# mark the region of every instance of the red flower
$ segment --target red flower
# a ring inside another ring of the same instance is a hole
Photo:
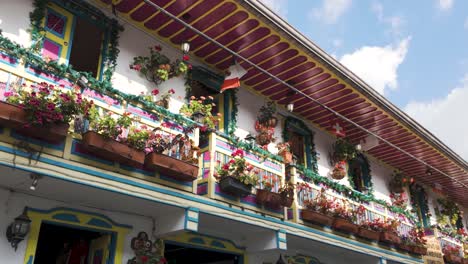
[[[174,89],[170,89],[168,92],[168,93],[173,94],[175,94],[175,90]]]
[[[155,96],[159,94],[159,90],[157,89],[153,89],[151,93],[151,94]]]
[[[183,55],[183,58],[181,58],[185,61],[187,61],[191,58],[187,55]]]
[[[156,51],[160,52],[162,49],[163,48],[159,45],[155,45],[157,46],[154,46],[155,51]]]
[[[141,256],[140,258],[143,263],[146,263],[148,260],[149,259],[148,256]]]
[[[131,65],[130,68],[134,70],[139,71],[141,70],[142,66],[138,64],[134,65]]]

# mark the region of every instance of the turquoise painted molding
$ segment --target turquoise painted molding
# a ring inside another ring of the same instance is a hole
[[[82,167],[69,164],[48,158],[40,157],[38,161],[79,172],[129,185],[164,194],[219,208],[224,210],[274,223],[292,227],[308,232],[329,238],[374,251],[376,253],[381,253],[416,262],[423,263],[422,259],[416,258],[387,250],[382,248],[373,247],[367,244],[333,234],[325,232],[295,223],[283,221],[279,219],[265,215],[260,215],[229,207],[203,197],[195,196],[177,192],[146,184],[127,179],[120,178],[109,174]],[[156,199],[145,198],[125,192],[103,187],[93,185],[92,183],[76,181],[78,180],[67,179],[48,173],[40,172],[43,175],[67,181],[86,186],[90,186],[96,188],[142,199],[178,207],[183,207],[179,205],[161,201]],[[0,146],[0,150],[9,153],[27,157],[27,153],[20,151],[15,151],[14,149],[4,146]],[[376,255],[354,249],[342,247],[331,243],[326,243],[332,246],[349,250],[368,255],[374,256]],[[200,212],[225,218],[230,218],[218,215],[207,211],[200,210]],[[1,161],[0,164],[10,167],[15,167],[13,164]],[[31,172],[38,172],[33,168],[22,168],[23,170]],[[252,222],[242,221],[249,224],[256,225]],[[290,234],[301,237],[305,237],[298,234]]]

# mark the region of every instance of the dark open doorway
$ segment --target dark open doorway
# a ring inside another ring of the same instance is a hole
[[[102,258],[104,254],[92,250],[98,240],[105,238],[109,234],[98,233],[100,232],[79,229],[58,225],[46,223],[42,223],[40,230],[34,262],[34,264],[70,264],[95,263],[100,264],[104,261]]]
[[[165,248],[165,257],[169,264],[184,264],[188,263],[195,264],[243,264],[242,257],[236,255],[217,251],[207,250],[190,247],[184,247],[184,246],[166,243]]]

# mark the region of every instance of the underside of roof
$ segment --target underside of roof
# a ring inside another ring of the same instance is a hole
[[[401,150],[382,142],[367,153],[429,186],[440,184],[445,192],[462,204],[468,207],[468,166],[466,162],[426,130],[393,105],[310,41],[255,0],[238,1],[226,0],[150,0],[210,37],[321,103],[396,146]],[[188,40],[191,44],[191,51],[198,59],[222,72],[232,64],[233,56],[228,52],[187,28],[142,0],[122,0],[114,2],[118,16],[123,17],[150,33],[174,45]],[[294,101],[295,106],[294,113],[324,129],[328,130],[335,115],[303,95],[291,93],[291,89],[244,62],[240,63],[249,72],[241,78],[243,84],[276,102],[284,105]],[[352,142],[357,143],[369,134],[350,123],[345,123],[346,134]],[[431,175],[426,174],[427,166],[404,153],[404,151],[436,168]],[[111,0],[98,0],[110,8]]]

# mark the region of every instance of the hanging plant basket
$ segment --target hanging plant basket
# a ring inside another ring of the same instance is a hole
[[[89,131],[82,135],[83,137],[82,141],[84,146],[88,151],[93,153],[102,158],[113,161],[123,164],[131,166],[139,166],[144,164],[145,158],[145,153],[129,146],[125,144],[109,138],[107,138],[93,131]]]
[[[427,255],[427,248],[423,246],[412,246],[412,252],[418,255]]]
[[[391,192],[398,193],[403,193],[404,191],[404,187],[400,184],[399,184],[393,180],[391,180],[389,184],[390,190]]]
[[[277,117],[273,116],[270,117],[262,122],[262,126],[263,125],[267,127],[273,127],[273,128],[277,126],[278,121]]]
[[[63,141],[67,135],[69,127],[69,124],[65,123],[56,123],[48,124],[44,126],[36,126],[25,128],[24,126],[28,124],[27,115],[26,111],[15,105],[4,102],[0,102],[0,126],[7,127],[17,130],[21,134],[38,139],[49,142],[54,142]]]
[[[464,260],[459,256],[451,254],[445,254],[444,256],[444,260],[445,260],[449,263],[456,264],[460,264],[464,263]]]
[[[266,132],[261,132],[261,133],[257,135],[256,140],[257,144],[261,146],[263,146],[268,145],[271,141],[271,136]]]
[[[400,238],[396,233],[392,232],[381,232],[380,237],[380,241],[391,244],[393,244],[397,245],[401,243],[401,239]]]
[[[335,218],[333,223],[332,226],[333,228],[350,234],[354,234],[358,233],[359,229],[359,226],[345,219],[338,217],[336,218]]]
[[[281,202],[282,198],[280,194],[266,190],[262,189],[257,189],[256,199],[257,203],[265,206],[271,208],[280,208],[281,206]]]
[[[289,195],[289,196],[286,194],[281,193],[283,194],[279,194],[281,195],[281,205],[285,207],[290,208],[292,205],[294,201],[293,195]]]
[[[331,226],[334,220],[334,218],[330,216],[317,212],[310,210],[306,209],[301,211],[301,217],[304,221],[311,222],[325,226]]]
[[[158,153],[151,153],[146,155],[145,162],[145,167],[154,170],[158,171],[162,175],[167,176],[179,181],[190,182],[196,180],[198,176],[198,166],[175,158],[173,157]]]
[[[288,164],[292,163],[293,158],[293,154],[289,151],[284,151],[278,154],[283,158],[283,162],[286,164]]]
[[[337,163],[333,168],[331,175],[333,179],[337,180],[341,180],[342,179],[347,175],[346,166],[344,161]]]
[[[380,236],[380,232],[365,228],[360,227],[358,233],[356,234],[360,237],[370,240],[375,241],[379,240]]]
[[[247,185],[241,182],[237,179],[233,177],[229,176],[228,176],[221,178],[219,182],[221,190],[224,192],[232,194],[236,196],[244,197],[250,194],[251,194],[252,185]]]

